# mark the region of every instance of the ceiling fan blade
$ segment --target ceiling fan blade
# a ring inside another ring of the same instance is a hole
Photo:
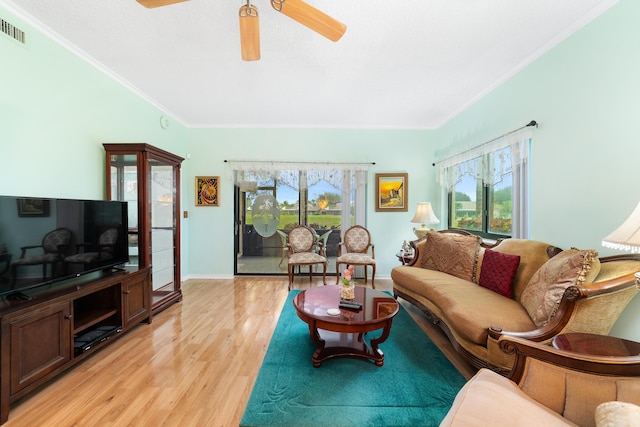
[[[258,11],[255,6],[247,4],[241,7],[239,11],[240,23],[240,36],[241,44],[242,60],[247,61],[254,61],[260,59],[260,36]]]
[[[339,40],[346,31],[346,25],[329,16],[301,0],[271,0],[272,7],[285,15],[304,25],[323,36],[335,42]]]
[[[137,0],[137,2],[144,6],[148,8],[152,8],[169,5],[186,1],[189,1],[187,0]]]

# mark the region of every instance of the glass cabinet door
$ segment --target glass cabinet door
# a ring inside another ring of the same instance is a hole
[[[137,155],[112,155],[110,161],[109,173],[110,189],[110,200],[126,201],[128,205],[128,230],[129,261],[128,266],[139,266],[138,235],[138,182],[137,159]]]
[[[170,304],[182,298],[180,287],[180,232],[179,228],[180,166],[184,159],[147,144],[103,144],[107,154],[107,174],[108,178],[107,195],[108,199],[127,201],[129,208],[129,264],[145,267],[151,267],[152,285],[152,311],[156,312],[165,308]]]
[[[173,166],[156,159],[149,159],[149,183],[150,195],[149,200],[150,222],[150,247],[152,271],[152,287],[156,297],[176,291],[175,282],[175,241],[176,213],[174,208],[175,202],[175,174]]]

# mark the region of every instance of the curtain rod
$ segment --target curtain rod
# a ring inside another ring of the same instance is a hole
[[[361,165],[375,165],[375,162],[306,162],[302,161],[298,162],[290,161],[272,161],[250,160],[224,160],[225,163],[231,163],[235,162],[240,163],[253,163],[276,164],[293,164],[291,165],[300,164],[311,164],[334,165],[332,164],[339,165],[346,165],[350,164]]]
[[[538,127],[538,123],[534,120],[532,120],[527,124],[519,128],[515,129],[497,137],[483,143],[479,145],[469,149],[462,152],[439,161],[439,162],[432,163],[432,166],[436,166],[437,163],[441,163],[454,157],[467,153],[477,149],[482,146],[490,143],[504,137],[528,127],[534,127],[532,126]]]

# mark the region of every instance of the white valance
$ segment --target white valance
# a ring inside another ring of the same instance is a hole
[[[375,163],[353,163],[331,162],[296,162],[274,161],[245,161],[225,160],[229,164],[232,170],[268,171],[279,170],[348,170],[355,171],[359,170],[366,171]]]
[[[366,186],[366,172],[373,163],[352,163],[302,162],[236,161],[226,160],[236,175],[235,181],[236,185],[246,185],[247,181],[262,183],[272,181],[286,185],[298,191],[303,190],[321,181],[325,181],[337,188],[341,188],[344,178],[343,171],[365,173],[355,175],[362,178],[356,179],[356,187],[362,187]]]
[[[526,128],[508,134],[436,163],[436,178],[438,183],[448,189],[453,189],[457,183],[461,182],[463,175],[469,175],[484,182],[485,187],[501,182],[503,176],[509,173],[528,158],[530,141],[533,134],[531,129]]]

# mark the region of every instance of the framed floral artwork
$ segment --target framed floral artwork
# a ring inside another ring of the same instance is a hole
[[[219,186],[220,176],[196,176],[196,206],[219,206]]]
[[[408,211],[408,173],[381,173],[375,175],[376,187],[376,212],[404,212]]]

